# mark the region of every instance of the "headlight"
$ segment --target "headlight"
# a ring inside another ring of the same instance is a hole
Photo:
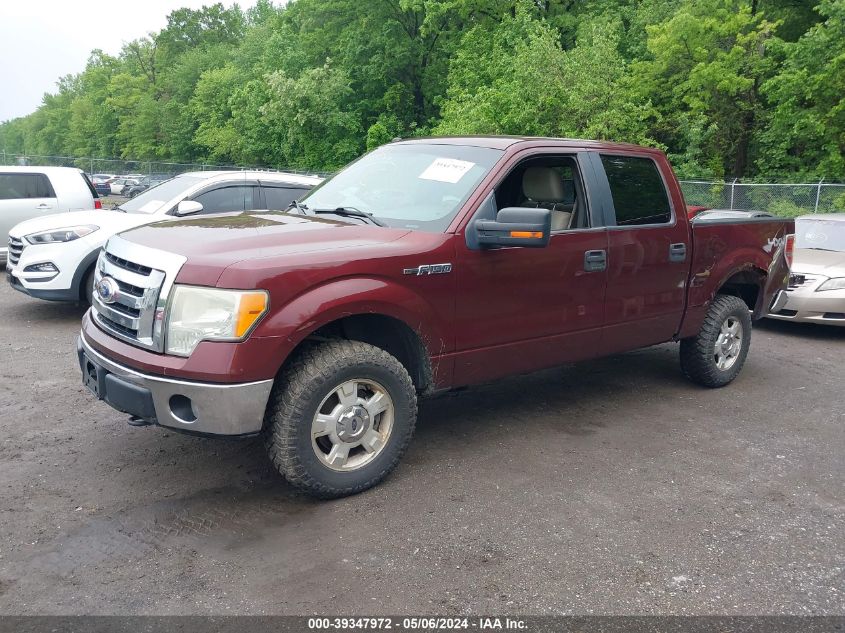
[[[218,341],[242,341],[268,309],[269,302],[267,293],[261,290],[247,291],[176,285],[169,309],[166,336],[166,353],[184,356],[189,356],[200,341],[207,340]]]
[[[31,244],[43,244],[65,242],[72,241],[89,234],[99,229],[97,225],[86,225],[35,233],[25,236],[25,239]]]
[[[845,276],[840,278],[835,278],[829,279],[820,285],[816,290],[817,292],[821,291],[836,290],[840,290],[845,289]]]

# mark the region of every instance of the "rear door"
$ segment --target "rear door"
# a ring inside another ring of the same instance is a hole
[[[608,220],[608,275],[604,333],[602,341],[602,354],[610,354],[670,340],[678,330],[684,311],[691,250],[688,224],[680,201],[671,200],[667,183],[673,176],[661,170],[669,165],[660,163],[649,153],[618,153],[593,154],[593,162],[597,172],[604,177],[611,216]]]
[[[22,221],[36,217],[57,212],[57,199],[56,194],[47,176],[40,173],[0,172],[0,234],[5,244],[10,229]]]

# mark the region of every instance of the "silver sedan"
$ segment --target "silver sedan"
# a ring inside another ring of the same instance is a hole
[[[787,291],[788,298],[784,307],[775,313],[769,314],[770,318],[793,321],[845,326],[845,213],[803,216],[796,219],[794,258]]]

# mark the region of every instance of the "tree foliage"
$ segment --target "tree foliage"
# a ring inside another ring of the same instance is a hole
[[[81,74],[62,78],[33,114],[0,124],[0,144],[9,153],[80,155],[334,169],[363,152],[399,136],[433,134],[508,134],[583,137],[636,142],[664,148],[684,176],[845,178],[845,0],[733,0],[293,0],[280,6],[261,0],[249,11],[217,5],[172,11],[164,28],[125,45],[116,57],[94,50]]]

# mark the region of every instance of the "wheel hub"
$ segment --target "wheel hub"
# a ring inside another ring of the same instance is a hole
[[[337,434],[340,439],[345,442],[357,442],[369,429],[371,425],[371,419],[367,410],[363,406],[356,405],[348,407],[339,415],[337,425]]]
[[[736,363],[742,348],[743,329],[741,323],[734,317],[730,317],[722,324],[720,332],[716,339],[714,347],[714,358],[717,368],[724,371],[728,370]]]

